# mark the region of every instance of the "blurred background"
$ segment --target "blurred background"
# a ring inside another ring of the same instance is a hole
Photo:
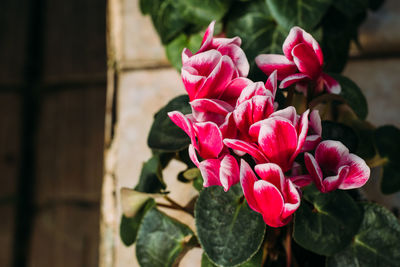
[[[138,0],[35,0],[3,0],[0,4],[0,253],[0,266],[137,266],[133,247],[125,248],[118,236],[120,215],[119,190],[122,186],[132,187],[136,184],[142,164],[151,154],[145,142],[152,122],[153,114],[171,98],[185,92],[178,73],[171,67],[149,17],[140,15]],[[351,51],[351,58],[344,73],[358,84],[365,94],[369,104],[368,120],[378,126],[390,124],[400,127],[400,1],[387,0],[378,11],[370,14],[360,30],[361,51],[354,47]],[[373,190],[379,182],[371,179],[366,188],[373,200],[378,200],[389,206],[398,204],[398,196],[382,196]],[[192,262],[199,262],[201,254],[193,250],[185,256],[181,266],[197,266]],[[191,189],[181,188],[173,198],[182,201],[192,194]],[[182,166],[170,165],[170,173],[177,173]],[[177,186],[171,178],[171,186]]]

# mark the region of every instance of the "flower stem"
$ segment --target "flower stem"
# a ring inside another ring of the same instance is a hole
[[[287,229],[285,241],[286,257],[286,267],[291,267],[292,265],[292,258],[291,241],[291,235],[292,229],[291,224],[289,224]]]
[[[171,207],[175,207],[173,208],[176,209],[184,211],[194,217],[194,214],[192,210],[188,209],[187,208],[182,206],[169,197],[168,196],[164,196],[164,197],[167,201],[171,203]]]

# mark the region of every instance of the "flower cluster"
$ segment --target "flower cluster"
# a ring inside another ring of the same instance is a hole
[[[361,187],[369,178],[370,170],[364,160],[353,154],[339,141],[322,141],[321,119],[317,110],[308,110],[299,115],[293,106],[280,109],[275,99],[279,79],[281,88],[294,84],[299,88],[308,87],[308,83],[313,82],[316,88],[313,94],[325,89],[331,93],[337,93],[341,90],[337,82],[322,72],[323,57],[320,47],[310,34],[297,27],[292,29],[283,46],[285,56],[275,55],[261,55],[256,58],[257,65],[269,76],[267,82],[254,82],[246,78],[249,71],[249,64],[245,54],[240,47],[241,41],[239,37],[231,38],[213,38],[214,23],[211,23],[206,32],[199,51],[193,55],[188,49],[183,50],[181,76],[190,99],[192,113],[187,115],[174,111],[168,114],[172,121],[188,134],[191,140],[189,155],[194,164],[199,168],[203,177],[205,187],[216,185],[222,186],[226,192],[233,185],[240,182],[246,199],[250,207],[263,215],[265,223],[273,227],[279,227],[288,223],[300,204],[302,187],[314,182],[318,189],[324,193],[339,189],[348,189]]]

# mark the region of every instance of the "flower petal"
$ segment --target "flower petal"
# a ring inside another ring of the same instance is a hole
[[[240,78],[241,77],[247,77],[250,68],[249,63],[245,54],[243,50],[238,46],[234,44],[228,44],[230,45],[225,45],[219,46],[217,50],[223,55],[226,55],[230,57],[239,73]]]
[[[239,170],[239,166],[236,160],[233,156],[229,155],[225,155],[227,156],[224,156],[220,164],[220,168],[219,173],[220,181],[223,187],[225,192],[228,191],[231,186],[239,182],[240,178]]]
[[[207,187],[215,185],[221,186],[220,178],[219,177],[219,173],[221,161],[218,159],[209,159],[202,161],[199,165],[199,169],[204,181],[202,186]]]
[[[203,37],[203,38],[200,49],[199,49],[197,53],[200,53],[210,48],[208,47],[211,45],[212,45],[213,36],[214,32],[215,21],[212,21],[207,28],[207,29]]]
[[[200,163],[199,161],[194,147],[191,143],[188,148],[188,153],[191,160],[198,168]]]
[[[287,179],[286,178],[283,194],[285,202],[283,210],[281,216],[281,218],[286,218],[290,216],[299,208],[300,204],[300,196],[299,192],[294,185],[291,180]]]
[[[192,145],[193,144],[197,149],[197,142],[196,142],[194,129],[192,123],[185,115],[178,111],[171,111],[173,112],[168,112],[168,115],[170,119],[190,137]]]
[[[340,141],[327,140],[320,143],[317,147],[315,153],[315,158],[319,165],[321,169],[327,172],[337,172],[338,168],[340,167],[342,158],[347,158],[349,151]]]
[[[211,122],[203,122],[201,123],[197,123],[193,125],[196,135],[198,142],[198,149],[200,156],[204,159],[213,158],[217,158],[223,148],[222,135],[218,127],[215,123]]]
[[[190,102],[192,110],[192,114],[196,121],[201,122],[211,121],[219,125],[223,123],[227,114],[234,109],[227,103],[223,101],[216,99],[207,99],[203,98],[201,99],[196,99]]]
[[[258,55],[255,59],[255,61],[257,65],[265,74],[269,76],[276,70],[277,70],[277,80],[281,80],[292,74],[296,73],[297,69],[296,65],[291,61],[286,58],[286,57],[282,55],[272,54],[261,54],[263,55]]]
[[[224,139],[223,141],[226,146],[232,149],[233,149],[245,152],[252,156],[256,161],[258,163],[262,163],[269,162],[259,149],[251,144],[244,141],[239,140],[235,139]]]
[[[293,162],[291,158],[296,149],[298,141],[297,134],[295,127],[288,121],[274,118],[270,118],[263,121],[264,122],[261,127],[258,139],[258,142],[263,152],[269,160],[271,162],[278,164],[282,169],[285,172],[290,169]]]
[[[347,159],[347,165],[350,167],[349,172],[347,176],[344,180],[339,186],[339,189],[350,189],[362,187],[368,180],[370,176],[370,169],[363,159],[354,154],[349,154],[348,158]]]
[[[254,183],[258,180],[248,163],[242,159],[241,158],[240,173],[240,180],[241,186],[243,190],[244,195],[250,208],[257,212],[261,212],[253,193],[254,187]]]
[[[333,191],[339,188],[340,185],[344,180],[348,174],[349,172],[349,166],[341,166],[338,171],[338,173],[337,175],[331,176],[324,178],[323,183],[324,187],[324,191],[320,191],[324,193],[325,193]]]
[[[324,84],[328,93],[335,94],[340,94],[341,90],[341,86],[340,85],[337,81],[327,74],[326,73],[322,73],[322,76]]]
[[[305,174],[304,175],[300,175],[294,176],[288,178],[293,184],[300,188],[306,186],[310,184],[313,180],[311,176],[312,175]]]
[[[277,70],[276,70],[271,73],[271,74],[268,78],[265,84],[265,88],[268,90],[270,90],[274,99],[275,99],[276,92],[277,88]]]
[[[272,184],[263,180],[259,180],[254,183],[254,198],[256,199],[258,207],[259,207],[265,221],[269,225],[273,227],[279,227],[281,223],[280,217],[284,207],[284,201],[281,192]]]
[[[324,185],[322,183],[323,178],[323,174],[320,167],[315,159],[310,153],[306,152],[304,154],[304,159],[305,165],[317,188],[321,191],[325,190],[324,189]]]
[[[307,75],[302,73],[298,73],[291,75],[286,77],[286,78],[281,81],[279,88],[286,88],[295,83],[299,82],[303,82],[310,79],[311,78]]]
[[[276,164],[272,163],[266,163],[262,164],[259,164],[255,166],[255,171],[259,177],[263,180],[268,182],[274,185],[279,191],[283,191],[284,190],[284,186],[285,178],[281,168]]]
[[[227,85],[225,90],[220,99],[227,102],[232,106],[236,106],[236,102],[242,92],[243,89],[248,85],[253,83],[252,81],[246,78],[242,77],[239,77],[234,79]]]
[[[293,59],[297,67],[300,72],[305,74],[313,79],[317,79],[320,75],[322,70],[322,67],[319,62],[317,57],[314,52],[310,47],[305,44],[299,44],[294,47],[292,51]]]

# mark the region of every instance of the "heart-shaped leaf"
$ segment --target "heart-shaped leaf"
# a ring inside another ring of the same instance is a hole
[[[257,267],[262,266],[263,253],[262,249],[258,249],[260,250],[250,259],[246,262],[236,266],[239,267]],[[217,265],[216,265],[210,261],[206,254],[207,253],[203,253],[201,263],[201,267],[217,267]]]
[[[384,160],[382,181],[381,185],[381,189],[384,194],[389,194],[394,193],[400,190],[400,168],[399,170],[400,162],[400,130],[393,126],[387,126],[379,127],[375,132],[374,136],[376,146],[380,155]]]
[[[294,26],[299,26],[303,28],[307,31],[312,30],[321,20],[327,11],[331,4],[333,0],[306,0],[308,1],[300,0],[266,0],[267,4],[270,9],[272,14],[278,23],[285,28],[288,29],[292,28]]]
[[[240,185],[238,184],[231,187],[228,192],[224,192],[223,188],[219,186],[208,187],[202,190],[195,207],[195,221],[199,240],[208,257],[213,263],[223,266],[234,266],[248,261],[259,249],[265,233],[265,224],[260,214],[252,211],[244,200],[243,194]]]
[[[326,266],[329,267],[343,267],[341,266],[352,267],[364,266],[367,267],[392,267],[399,266],[400,258],[400,251],[399,247],[400,241],[400,225],[396,217],[386,209],[376,204],[366,203],[362,205],[364,212],[364,217],[358,232],[353,239],[352,243],[342,251],[327,259]]]
[[[181,150],[187,147],[190,143],[190,139],[187,134],[172,122],[168,116],[167,113],[171,111],[179,111],[185,114],[191,113],[191,108],[189,104],[189,99],[187,95],[181,95],[173,99],[164,107],[156,113],[155,118],[148,137],[148,146],[153,149],[172,152]]]
[[[176,260],[180,258],[181,253],[184,253],[191,246],[190,242],[193,236],[193,232],[185,225],[171,218],[154,208],[147,212],[143,219],[138,232],[136,248],[136,253],[139,263],[142,267],[167,266],[172,266]]]
[[[357,232],[361,222],[362,217],[360,209],[350,196],[343,191],[338,190],[326,194],[319,192],[314,186],[310,186],[304,189],[303,200],[301,206],[295,214],[294,229],[293,237],[298,244],[308,250],[321,255],[332,255],[341,250],[350,243],[352,239]]]
[[[179,72],[182,67],[182,64],[181,55],[184,48],[187,48],[194,53],[199,49],[203,38],[202,34],[194,34],[189,36],[183,33],[182,33],[169,43],[165,46],[165,49],[167,57],[170,62]]]

